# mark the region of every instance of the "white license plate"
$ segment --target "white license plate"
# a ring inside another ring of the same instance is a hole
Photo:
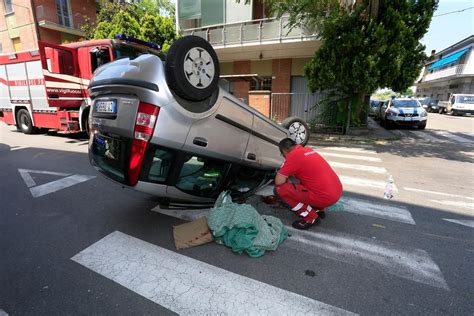
[[[95,102],[95,106],[96,112],[101,113],[116,113],[116,100],[103,100]]]

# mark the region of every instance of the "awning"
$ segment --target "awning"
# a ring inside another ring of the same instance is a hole
[[[465,48],[455,53],[441,59],[432,64],[428,69],[429,70],[433,70],[455,62],[465,54],[470,48]]]

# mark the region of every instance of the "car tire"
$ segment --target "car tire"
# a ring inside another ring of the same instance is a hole
[[[427,123],[418,125],[418,128],[421,129],[425,129],[426,128],[426,124]]]
[[[439,108],[438,112],[439,114],[443,114],[444,112],[444,108]]]
[[[305,121],[297,117],[289,117],[283,121],[281,125],[287,130],[287,136],[298,144],[304,146],[308,143],[310,135],[310,131],[309,127]]]
[[[38,129],[34,127],[30,116],[28,111],[25,109],[20,109],[17,114],[17,125],[21,131],[25,134],[31,134],[36,133]]]
[[[203,38],[196,36],[186,36],[172,43],[167,55],[165,67],[166,80],[170,88],[181,98],[191,101],[201,101],[209,98],[218,87],[218,82],[220,73],[217,55],[211,45]]]

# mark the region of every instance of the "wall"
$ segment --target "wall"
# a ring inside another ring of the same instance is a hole
[[[234,95],[238,98],[244,99],[245,102],[248,102],[248,92],[250,88],[250,83],[247,81],[236,81],[234,84]],[[234,74],[250,74],[251,67],[250,66],[250,61],[246,60],[248,61],[234,61],[233,66],[234,64]]]
[[[21,50],[28,50],[37,48],[36,41],[36,33],[34,25],[34,21],[29,0],[12,0],[13,8],[13,12],[9,14],[5,15],[5,9],[3,1],[0,2],[0,28],[0,42],[2,45],[2,53],[14,52],[13,39],[18,42],[21,42]]]

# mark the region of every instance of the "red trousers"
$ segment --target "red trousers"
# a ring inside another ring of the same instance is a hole
[[[335,203],[332,201],[328,201],[327,199],[317,195],[310,191],[300,184],[288,183],[288,182],[281,185],[275,187],[275,191],[278,196],[287,204],[293,209],[300,203],[310,205],[316,209],[321,210]]]

